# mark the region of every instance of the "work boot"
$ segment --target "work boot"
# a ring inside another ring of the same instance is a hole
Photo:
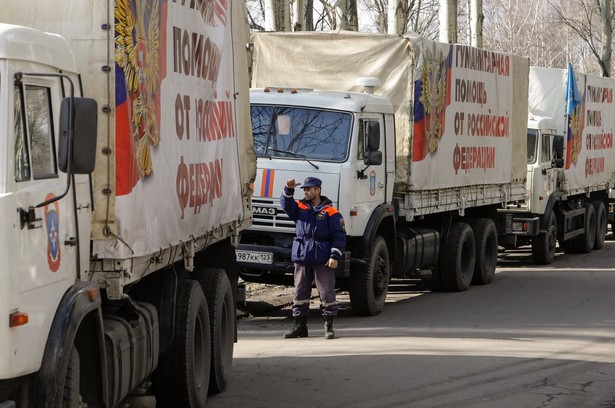
[[[295,322],[293,328],[289,331],[284,334],[284,338],[295,338],[308,337],[308,329],[306,324],[307,322],[307,317],[303,316],[298,316],[300,317],[295,317]]]
[[[333,317],[331,316],[326,316],[324,319],[324,327],[325,333],[324,335],[325,339],[333,339],[335,335],[334,333],[333,326]]]

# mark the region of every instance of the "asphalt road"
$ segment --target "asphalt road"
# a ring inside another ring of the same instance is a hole
[[[604,248],[587,255],[558,255],[554,263],[543,268],[531,265],[528,251],[502,254],[494,282],[487,286],[473,286],[465,293],[429,293],[408,281],[394,286],[382,313],[373,317],[357,317],[348,309],[347,297],[342,294],[339,299],[344,307],[335,322],[336,340],[323,339],[322,321],[313,302],[313,314],[309,324],[310,337],[302,339],[283,339],[282,334],[291,324],[288,309],[274,310],[240,320],[231,382],[225,393],[208,398],[209,408],[232,407],[268,408],[347,407],[499,407],[615,407],[615,241],[607,241]]]

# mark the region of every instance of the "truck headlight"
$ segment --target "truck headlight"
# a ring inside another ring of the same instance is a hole
[[[514,221],[512,225],[512,230],[515,232],[527,232],[528,230],[528,223],[523,221]]]

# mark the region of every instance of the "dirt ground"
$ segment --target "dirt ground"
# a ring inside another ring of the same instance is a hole
[[[245,282],[240,280],[240,287],[243,286],[245,295],[245,301],[237,303],[237,313],[239,318],[244,318],[253,315],[258,315],[274,309],[281,309],[292,304],[293,287],[276,285],[265,284]]]

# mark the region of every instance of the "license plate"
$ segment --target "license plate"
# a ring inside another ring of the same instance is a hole
[[[272,264],[273,260],[273,254],[269,252],[246,251],[242,251],[236,250],[236,257],[237,261],[244,262],[250,262],[264,264]]]

